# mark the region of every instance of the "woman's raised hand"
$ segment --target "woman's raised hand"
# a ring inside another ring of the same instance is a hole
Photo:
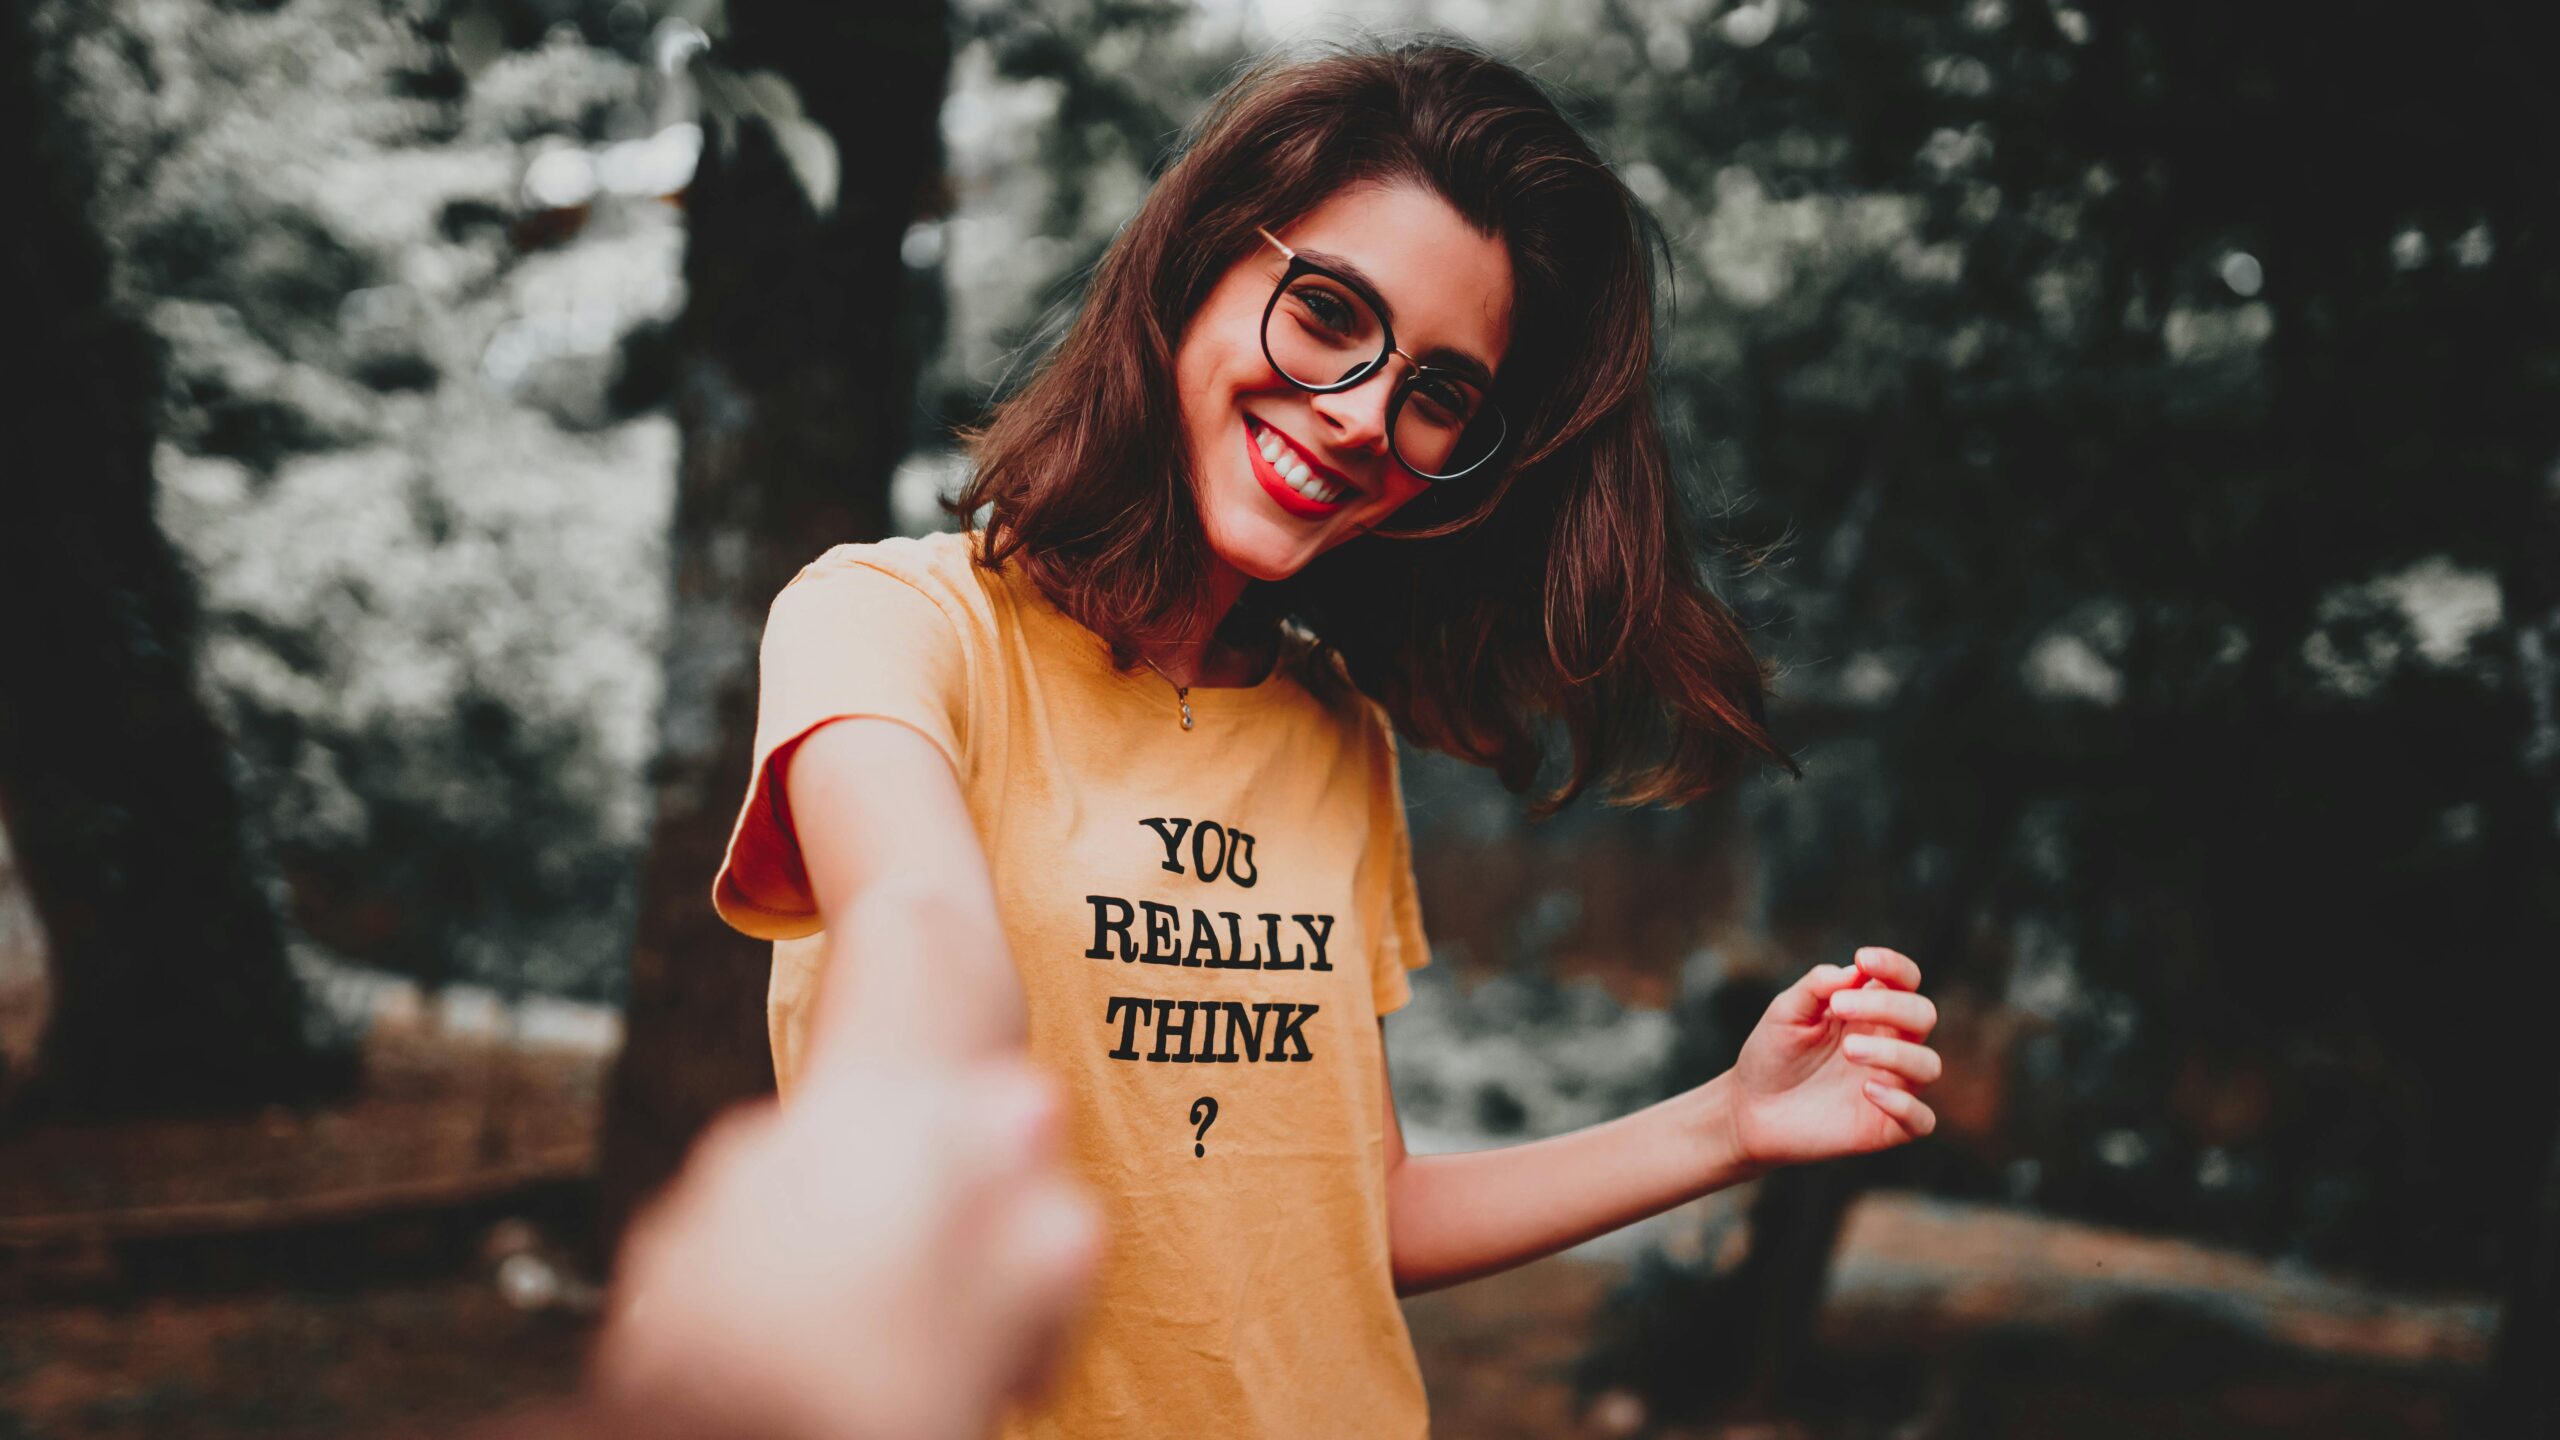
[[[1747,1162],[1761,1166],[1793,1164],[1881,1150],[1931,1133],[1937,1116],[1914,1092],[1941,1076],[1942,1058],[1924,1043],[1938,1019],[1935,1005],[1917,992],[1922,972],[1911,959],[1889,948],[1867,946],[1856,951],[1852,966],[1818,965],[1776,998],[1744,1044],[1731,1075],[1735,1140]]]

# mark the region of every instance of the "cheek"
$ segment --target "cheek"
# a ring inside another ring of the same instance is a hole
[[[1240,368],[1236,357],[1215,346],[1189,347],[1177,357],[1175,380],[1182,425],[1196,445],[1219,442],[1234,425],[1237,398],[1251,389],[1251,376]]]
[[[1195,316],[1175,354],[1175,382],[1183,414],[1194,425],[1221,424],[1235,397],[1277,382],[1259,348],[1259,310],[1247,311],[1224,296],[1216,296]]]
[[[1430,485],[1399,465],[1391,464],[1387,470],[1382,492],[1381,518],[1398,510],[1425,492]]]
[[[1187,343],[1177,352],[1174,375],[1177,402],[1187,428],[1196,429],[1202,412],[1211,402],[1210,392],[1213,388],[1213,377],[1202,347],[1195,343]]]

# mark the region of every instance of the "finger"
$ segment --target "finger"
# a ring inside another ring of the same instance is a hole
[[[1918,1085],[1932,1084],[1942,1072],[1942,1061],[1936,1052],[1925,1046],[1901,1039],[1872,1034],[1849,1034],[1842,1039],[1842,1053],[1855,1062],[1888,1070]]]
[[[1772,1000],[1768,1013],[1770,1017],[1793,1023],[1807,1025],[1821,1024],[1826,1018],[1827,1004],[1833,993],[1859,982],[1861,978],[1855,968],[1825,964],[1816,966]]]
[[[1907,990],[1917,990],[1922,978],[1920,968],[1907,956],[1898,951],[1882,946],[1868,946],[1859,948],[1853,957],[1853,966],[1865,977],[1872,977],[1892,987]]]
[[[1933,1133],[1937,1120],[1934,1111],[1914,1095],[1878,1081],[1871,1081],[1863,1088],[1870,1099],[1905,1128],[1915,1138]]]
[[[1913,1039],[1924,1039],[1934,1027],[1938,1017],[1934,1001],[1915,992],[1875,987],[1862,989],[1848,989],[1832,994],[1829,1003],[1830,1014],[1845,1020],[1879,1025],[1906,1033]]]

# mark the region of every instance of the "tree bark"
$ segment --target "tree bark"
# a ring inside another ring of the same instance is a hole
[[[2504,1300],[2488,1391],[2487,1433],[2511,1435],[2523,1440],[2552,1440],[2560,1435],[2560,1386],[2549,1360],[2560,1351],[2560,1124],[2554,1124],[2546,1148],[2542,1174],[2521,1214],[2508,1264],[2511,1281]]]
[[[771,599],[800,567],[833,544],[878,539],[888,531],[888,481],[908,442],[916,366],[906,334],[902,238],[939,166],[938,121],[951,48],[940,0],[806,6],[786,0],[731,0],[730,38],[716,58],[736,74],[769,69],[790,82],[841,156],[842,191],[832,215],[815,215],[761,123],[742,123],[733,152],[711,143],[689,192],[688,307],[677,328],[676,408],[684,439],[672,546],[674,584],[652,828],[631,970],[626,1043],[609,1094],[600,1243],[610,1245],[639,1205],[679,1165],[695,1134],[722,1106],[773,1087],[763,1019],[770,947],[732,933],[711,910],[708,891],[749,775],[759,634]]]
[[[226,739],[194,684],[199,617],[191,578],[154,520],[154,406],[160,391],[156,358],[141,327],[113,307],[105,250],[89,222],[92,166],[44,63],[28,6],[12,5],[0,23],[0,193],[13,197],[0,274],[12,298],[3,393],[14,456],[0,541],[0,807],[32,902],[50,939],[54,1006],[35,1081],[12,1103],[13,1116],[199,1109],[298,1097],[323,1078],[302,1030],[302,998],[283,951],[281,926],[246,847]]]

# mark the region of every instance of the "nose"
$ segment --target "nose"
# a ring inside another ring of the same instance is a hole
[[[1342,391],[1308,396],[1313,408],[1329,427],[1328,442],[1338,448],[1358,453],[1385,454],[1388,450],[1388,408],[1398,378],[1393,360],[1359,384]]]

